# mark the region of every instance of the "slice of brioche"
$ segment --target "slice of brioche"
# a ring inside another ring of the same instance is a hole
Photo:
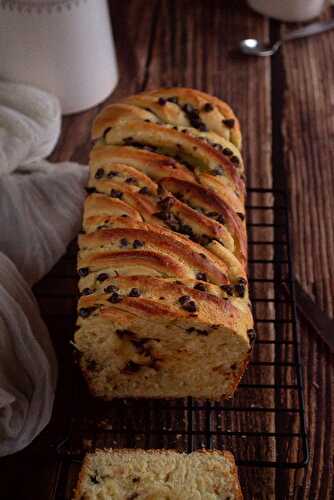
[[[109,280],[104,273],[97,278],[103,287],[94,292],[91,288],[86,288],[80,299],[78,309],[78,329],[75,335],[75,345],[80,354],[80,366],[94,395],[108,400],[117,397],[145,397],[158,398],[162,393],[165,398],[189,397],[219,399],[231,396],[244,370],[251,348],[252,315],[244,300],[233,296],[229,297],[218,296],[196,288],[191,288],[178,281],[173,282],[147,276],[120,277]],[[202,282],[203,288],[217,289],[224,293],[220,288]]]
[[[98,450],[93,454],[87,454],[84,461],[75,493],[74,500],[200,500],[243,500],[234,458],[230,452],[210,451],[198,451],[187,454],[181,453],[171,450],[149,450],[131,449],[111,450]]]

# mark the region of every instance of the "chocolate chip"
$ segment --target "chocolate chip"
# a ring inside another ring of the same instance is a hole
[[[103,138],[105,139],[107,134],[108,134],[109,131],[112,130],[112,127],[109,127],[105,129],[103,133]]]
[[[194,327],[190,327],[186,329],[187,334],[188,333],[191,333],[195,331],[196,329]]]
[[[174,283],[178,285],[182,285],[183,284],[182,281],[176,280]]]
[[[233,370],[234,370],[238,367],[237,366],[235,362],[234,364],[232,364],[230,368]]]
[[[87,308],[80,308],[79,311],[79,315],[84,318],[85,318],[89,317],[92,312],[97,308],[94,307],[91,307]]]
[[[197,309],[196,304],[191,298],[190,296],[183,296],[179,298],[179,303],[181,304],[182,308],[189,312],[196,312]]]
[[[237,214],[241,220],[242,221],[244,221],[245,217],[245,215],[243,213],[237,212]]]
[[[84,296],[89,295],[95,292],[92,289],[88,288],[84,288],[80,293],[81,296]]]
[[[89,268],[87,267],[83,267],[78,270],[78,273],[80,277],[84,277],[88,275],[89,271]]]
[[[215,218],[219,216],[218,212],[211,212],[207,213],[208,218],[209,217],[211,217]]]
[[[111,303],[115,304],[121,302],[122,298],[121,297],[117,292],[113,292],[109,298],[107,300]]]
[[[134,240],[133,244],[133,248],[135,249],[140,248],[144,246],[144,242],[141,241],[136,239],[137,240]]]
[[[131,342],[134,346],[136,350],[139,354],[144,354],[145,356],[149,356],[150,354],[150,349],[146,347],[144,345],[147,341],[146,339],[134,340],[132,338]]]
[[[201,245],[205,246],[211,243],[213,239],[208,236],[208,235],[203,234],[198,238],[198,242],[199,241]]]
[[[123,329],[124,330],[117,329],[115,333],[117,334],[117,336],[121,338],[126,337],[135,337],[135,333],[129,330]]]
[[[183,109],[184,112],[188,114],[192,114],[195,113],[195,108],[190,104],[188,103],[184,105],[182,109]]]
[[[207,275],[205,273],[199,272],[196,275],[196,279],[203,281],[207,281]]]
[[[203,106],[202,111],[206,112],[210,112],[213,111],[214,108],[212,104],[211,103],[207,103]]]
[[[140,481],[140,477],[135,477],[132,479],[133,483],[136,483]]]
[[[233,296],[233,286],[231,285],[221,285],[220,288],[230,296]]]
[[[186,235],[191,236],[193,235],[193,231],[191,227],[189,225],[185,224],[183,225],[181,225],[180,230],[181,233]]]
[[[94,484],[99,484],[100,482],[97,478],[97,476],[95,475],[89,475],[89,477],[90,481]]]
[[[247,334],[250,342],[251,344],[255,341],[256,337],[256,333],[254,329],[249,329],[251,330],[247,330]]]
[[[137,493],[132,493],[131,495],[127,496],[126,500],[136,500],[134,499],[138,498],[139,494]]]
[[[98,179],[102,178],[103,177],[105,172],[103,168],[99,168],[96,172],[95,174],[95,178]]]
[[[128,177],[125,181],[126,183],[134,185],[137,185],[138,183],[136,179],[132,177]]]
[[[204,336],[208,336],[209,332],[206,330],[201,330],[197,329],[197,334],[200,335]]]
[[[201,253],[198,254],[204,259],[207,259],[207,256],[205,254]]]
[[[234,286],[234,289],[237,296],[243,298],[245,294],[245,286],[242,284],[238,284]]]
[[[150,192],[148,188],[148,187],[145,186],[143,187],[138,191],[140,194],[149,195],[150,193]]]
[[[240,161],[238,157],[234,155],[230,158],[230,159],[232,163],[239,165],[240,163]]]
[[[229,128],[233,128],[235,124],[235,120],[233,119],[223,119],[222,122],[225,126]]]
[[[131,145],[133,141],[133,137],[129,136],[130,137],[127,137],[123,139],[123,143],[130,145]]]
[[[142,149],[150,152],[155,152],[158,148],[152,145],[143,145]]]
[[[108,285],[105,289],[104,287],[104,292],[109,294],[112,293],[116,292],[120,289],[117,286],[113,285]]]
[[[223,215],[221,214],[217,217],[216,221],[217,219],[217,223],[218,222],[222,224],[225,224],[225,219]]]
[[[197,283],[194,287],[194,289],[205,292],[206,290],[206,286],[202,283]]]
[[[178,97],[174,96],[167,98],[167,101],[175,104],[178,104]]]
[[[122,199],[123,195],[123,193],[122,192],[115,189],[112,189],[110,193],[110,196],[114,198]]]
[[[95,371],[97,366],[97,364],[95,360],[89,360],[86,366],[89,371]]]
[[[124,373],[134,373],[140,370],[141,367],[142,366],[130,360],[126,365],[122,371]],[[131,496],[131,498],[136,498],[132,496]]]
[[[159,300],[164,300],[166,298],[164,297],[159,297]]]
[[[94,187],[86,187],[85,189],[88,195],[89,194],[96,193],[96,188]]]
[[[216,167],[211,171],[212,175],[217,176],[223,175],[224,173],[224,171],[222,167]]]
[[[141,294],[140,290],[137,288],[132,288],[129,293],[128,296],[131,297],[139,297]]]
[[[159,97],[158,102],[159,105],[164,106],[166,103],[167,102],[166,99],[162,98],[164,97]]]
[[[96,281],[102,282],[108,279],[109,275],[106,273],[102,273],[98,275],[96,279],[98,280]]]
[[[223,151],[223,148],[221,144],[217,143],[211,143],[212,146],[217,150],[221,152]]]
[[[229,148],[225,147],[227,148],[224,148],[222,152],[223,152],[223,154],[227,156],[231,156],[233,155],[233,151]]]
[[[196,123],[196,127],[194,128],[196,128],[203,132],[207,132],[208,130],[207,126],[202,122],[200,121],[196,122],[198,121],[194,122]]]
[[[121,247],[125,247],[128,246],[128,240],[126,238],[122,238],[120,241],[120,245]]]
[[[169,196],[159,201],[159,206],[164,210],[168,210],[174,205],[175,201],[173,197]]]
[[[108,171],[107,177],[110,178],[114,177],[119,175],[119,172],[111,171],[109,173]]]

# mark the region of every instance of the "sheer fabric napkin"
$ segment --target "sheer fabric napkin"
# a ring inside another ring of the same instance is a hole
[[[63,254],[68,244],[79,231],[85,184],[88,173],[87,167],[70,162],[52,164],[44,159],[53,149],[59,137],[61,120],[60,107],[56,98],[43,91],[24,85],[5,82],[0,82],[0,319],[0,456],[13,453],[27,446],[46,425],[51,417],[57,378],[57,363],[47,329],[42,319],[30,287],[45,275]]]

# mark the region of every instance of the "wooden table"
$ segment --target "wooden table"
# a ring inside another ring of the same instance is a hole
[[[253,186],[280,186],[284,177],[288,179],[294,253],[294,267],[297,276],[319,305],[332,316],[334,312],[334,47],[334,31],[310,39],[287,44],[273,59],[241,57],[235,50],[240,39],[252,35],[265,41],[274,40],[289,27],[260,17],[246,8],[243,2],[148,0],[110,2],[120,70],[120,83],[109,101],[149,88],[176,85],[195,87],[224,98],[232,105],[240,118],[244,137],[244,156],[248,171],[248,183]],[[246,499],[294,499],[331,500],[334,495],[333,471],[334,427],[333,409],[334,391],[334,366],[333,357],[307,324],[300,322],[300,331],[310,456],[309,465],[304,469],[280,471],[273,469],[240,469],[241,479]],[[57,402],[51,426],[28,449],[1,461],[1,500],[41,500],[52,498],[59,471],[54,453],[50,451],[50,443],[56,434],[60,436],[66,419],[67,374],[62,373],[59,385]],[[51,159],[58,161],[72,159],[86,164],[91,146],[89,136],[91,122],[102,105],[86,112],[64,118],[60,140]],[[49,320],[49,327],[57,349],[60,367],[69,354],[55,319]],[[49,276],[36,288],[43,314],[55,305],[41,296],[50,285]],[[327,11],[323,17],[328,17],[334,13]]]

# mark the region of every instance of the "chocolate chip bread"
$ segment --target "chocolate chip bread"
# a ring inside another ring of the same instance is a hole
[[[95,453],[86,456],[80,475],[75,495],[74,500],[105,500],[109,499],[120,500],[185,500],[202,499],[243,500],[233,455],[228,452],[220,452],[198,451],[187,455],[170,450],[124,450],[100,450]]]
[[[247,244],[245,222],[245,183],[243,162],[240,153],[241,138],[238,121],[227,104],[204,93],[190,89],[174,88],[142,93],[106,107],[95,120],[92,136],[96,143],[90,156],[90,175],[83,217],[83,233],[79,237],[78,271],[80,296],[75,344],[80,354],[81,366],[93,395],[109,400],[116,397],[174,398],[190,396],[215,400],[231,396],[246,367],[254,337],[252,316],[249,305],[247,277]]]

